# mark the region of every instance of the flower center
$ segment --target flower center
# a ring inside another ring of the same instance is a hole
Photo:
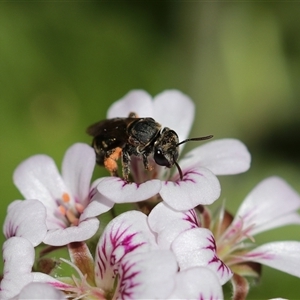
[[[71,277],[57,278],[59,280],[68,284],[70,284],[70,287],[64,287],[60,289],[68,295],[68,299],[84,299],[99,300],[103,300],[107,299],[107,294],[104,290],[99,287],[92,285],[87,282],[87,275],[82,273],[80,269],[73,263],[67,260],[63,259],[60,259],[64,262],[71,266],[76,272],[79,276],[79,278],[73,274]]]
[[[71,225],[76,226],[79,224],[79,218],[84,209],[83,205],[82,205],[78,203],[72,203],[70,195],[67,193],[63,193],[60,200],[58,200],[58,210],[60,215],[66,218],[67,222]]]
[[[248,234],[253,228],[256,225],[254,224],[244,227],[244,223],[242,217],[241,220],[230,226],[226,232],[216,241],[217,243],[218,256],[228,265],[230,265],[232,255],[235,256],[234,252],[241,251],[245,251],[249,246],[249,244],[245,245],[241,240],[248,239],[254,243],[254,238]]]

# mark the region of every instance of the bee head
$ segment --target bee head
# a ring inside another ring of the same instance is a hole
[[[170,168],[174,165],[177,167],[181,181],[183,177],[182,171],[180,167],[177,162],[179,154],[179,145],[180,145],[189,141],[197,141],[209,139],[213,137],[212,135],[201,137],[187,139],[180,142],[179,141],[177,133],[173,130],[172,130],[167,127],[165,127],[162,131],[159,138],[156,141],[154,145],[154,159],[156,164]]]
[[[179,153],[178,150],[178,136],[175,131],[172,130],[166,127],[162,130],[162,131],[159,138],[156,141],[154,145],[154,159],[157,164],[161,166],[164,166],[170,168],[174,165],[178,158]]]

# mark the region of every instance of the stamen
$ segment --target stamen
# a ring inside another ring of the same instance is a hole
[[[75,226],[79,224],[79,220],[74,214],[71,210],[67,210],[66,215],[66,216],[71,224],[75,225]]]
[[[84,210],[84,206],[81,204],[77,203],[76,202],[75,207],[79,214],[82,214]]]
[[[60,205],[59,207],[58,205],[58,209],[61,214],[65,216],[66,214],[66,208],[64,206]]]
[[[70,201],[70,197],[68,193],[63,193],[62,198],[62,200],[66,203]]]

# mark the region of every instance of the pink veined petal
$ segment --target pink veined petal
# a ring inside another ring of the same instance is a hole
[[[213,203],[220,195],[221,187],[220,189],[220,184],[216,176],[210,171],[204,168],[197,167],[185,172],[182,180],[172,181],[167,181],[163,183],[160,192],[162,199],[171,207],[176,210],[189,210],[195,207],[200,204],[207,205]]]
[[[229,230],[242,220],[244,228],[255,225],[249,232],[250,235],[256,234],[264,230],[272,228],[272,225],[276,227],[291,224],[291,221],[294,219],[296,224],[300,221],[292,216],[300,207],[300,196],[282,179],[278,177],[269,177],[258,184],[247,196],[240,207],[232,224],[228,229]],[[286,216],[291,216],[289,220]]]
[[[42,283],[49,285],[57,289],[66,290],[72,288],[73,286],[60,281],[44,273],[38,272],[33,272],[32,274],[33,278],[33,282]]]
[[[117,288],[117,299],[167,299],[174,288],[175,284],[174,277],[178,268],[175,257],[171,251],[156,250],[156,251],[141,253],[136,253],[126,256],[121,262],[119,269],[120,278],[119,279],[119,285]]]
[[[146,92],[142,90],[132,90],[119,100],[113,103],[110,107],[107,114],[108,119],[119,117],[124,117],[124,118],[128,117],[129,113],[133,112],[137,113],[138,117],[153,117],[153,108],[152,97]]]
[[[294,241],[282,241],[280,242],[274,242],[263,245],[247,253],[243,258],[244,261],[252,261],[260,263],[279,270],[295,276],[300,277],[300,242]]]
[[[15,201],[10,204],[8,208],[8,212],[3,226],[4,234],[7,239],[14,236],[22,237],[30,241],[34,247],[40,244],[43,240],[47,232],[46,219],[46,208],[40,201],[36,200],[26,200],[24,201]]]
[[[300,225],[300,215],[297,213],[292,213],[281,216],[280,216],[269,221],[269,222],[262,224],[258,226],[253,227],[252,231],[251,229],[251,234],[254,235],[258,234],[258,233],[262,232],[279,227],[285,226],[288,225],[293,225],[297,224]]]
[[[188,96],[177,90],[167,90],[157,95],[154,99],[154,118],[157,122],[161,123],[163,127],[168,127],[173,130],[177,133],[180,141],[182,141],[187,138],[193,123],[195,111],[195,107],[193,102]]]
[[[170,222],[182,220],[182,221],[186,221],[191,227],[200,227],[200,223],[197,216],[195,211],[194,210],[184,211],[178,211],[174,210],[163,202],[161,202],[155,206],[150,213],[148,217],[148,222],[150,227],[153,231],[158,233],[159,232],[163,230]]]
[[[216,247],[215,240],[212,234],[208,229],[202,228],[195,228],[182,232],[173,242],[171,248],[175,254],[181,271],[192,267],[201,266],[207,267],[213,271],[214,271],[222,285],[226,283],[231,278],[233,274],[229,267],[218,258],[216,251]]]
[[[141,212],[135,211],[128,211],[113,219],[106,227],[97,245],[95,261],[95,270],[97,286],[102,288],[106,291],[110,291],[113,287],[115,278],[117,274],[119,265],[122,259],[130,253],[137,253],[146,252],[152,249],[156,249],[157,247],[154,236],[150,230],[147,221],[147,216]]]
[[[79,223],[78,226],[67,227],[63,229],[62,228],[54,229],[49,230],[46,235],[43,241],[46,244],[54,246],[60,246],[65,245],[71,242],[75,242],[84,241],[92,237],[97,231],[99,227],[99,220],[96,218],[89,218]]]
[[[216,175],[225,175],[236,174],[244,172],[248,170],[250,166],[251,157],[249,152],[243,143],[238,140],[234,139],[221,139],[212,141],[200,146],[189,152],[180,160],[180,164],[181,168],[188,168],[192,166],[201,166],[206,168],[212,171]]]
[[[31,243],[31,242],[26,239],[19,237],[12,237],[5,242],[3,246],[4,271],[3,273],[4,275],[0,287],[0,299],[4,300],[6,299],[10,299],[15,296],[20,292],[23,287],[32,282],[33,277],[31,273],[32,267],[33,266],[35,253],[34,252],[34,248]]]
[[[64,193],[69,193],[55,164],[52,158],[48,156],[44,155],[35,155],[22,162],[16,169],[13,176],[14,183],[26,199],[35,199],[41,201],[46,207],[48,211],[53,212],[57,208],[56,199],[60,199]]]
[[[126,203],[143,201],[148,199],[155,195],[160,191],[161,187],[161,180],[150,180],[144,183],[138,184],[134,182],[129,183],[117,177],[103,177],[100,181],[97,187],[98,190],[101,194],[115,203]]]
[[[95,164],[95,153],[93,149],[89,145],[81,143],[76,143],[69,148],[66,153],[63,160],[62,167],[62,177],[66,185],[69,189],[76,203],[80,203],[85,206],[87,205],[90,185],[90,182],[94,168]]]
[[[64,293],[47,284],[43,283],[34,282],[25,286],[17,297],[12,299],[35,299],[39,300],[40,299],[45,299],[62,300],[66,299]]]
[[[195,267],[177,273],[175,278],[176,282],[175,289],[172,293],[169,299],[206,299],[215,300],[224,299],[223,296],[222,286],[221,286],[217,277],[210,269],[203,267]]]

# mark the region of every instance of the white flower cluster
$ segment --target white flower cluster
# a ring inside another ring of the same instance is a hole
[[[4,270],[0,288],[0,299],[223,299],[222,286],[230,280],[233,286],[233,299],[237,290],[242,299],[246,297],[249,287],[243,275],[259,277],[261,263],[291,274],[300,278],[300,241],[272,242],[261,246],[249,245],[254,235],[263,231],[290,224],[300,224],[300,217],[297,211],[300,207],[300,197],[285,181],[277,177],[268,178],[251,190],[234,218],[223,208],[213,220],[208,205],[219,199],[221,188],[216,175],[230,175],[247,171],[250,166],[250,153],[240,141],[233,139],[223,139],[208,142],[187,153],[179,162],[182,174],[154,164],[151,171],[143,169],[143,163],[134,157],[130,162],[132,182],[128,183],[119,177],[104,177],[90,183],[96,160],[95,152],[88,144],[76,143],[68,149],[63,160],[61,175],[52,159],[45,155],[36,155],[22,162],[15,170],[13,180],[26,200],[16,200],[9,205],[4,225],[5,242],[3,246]],[[176,90],[165,91],[153,99],[146,92],[138,90],[131,92],[111,106],[107,118],[126,117],[133,111],[140,117],[150,117],[177,132],[180,141],[187,139],[194,117],[194,105],[187,96]],[[129,210],[113,218],[102,231],[93,255],[86,242],[99,231],[99,215],[112,210],[115,203],[137,203],[140,210]],[[43,258],[44,254],[63,246],[67,247],[71,260],[62,259],[58,262],[53,259]],[[59,276],[57,270],[66,264],[71,266],[72,274],[68,277]],[[44,263],[43,268],[35,265],[37,246],[45,248],[39,252],[39,257]]]

